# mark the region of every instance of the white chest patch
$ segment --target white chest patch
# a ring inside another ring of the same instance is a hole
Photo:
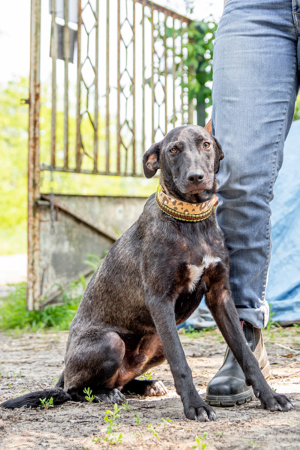
[[[214,266],[221,260],[219,257],[215,257],[208,255],[207,255],[203,258],[203,262],[200,266],[192,265],[188,265],[189,271],[189,276],[190,280],[188,286],[188,290],[189,292],[193,292],[197,285],[205,269],[212,265]]]

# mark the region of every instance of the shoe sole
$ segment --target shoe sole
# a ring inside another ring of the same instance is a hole
[[[227,407],[244,404],[252,401],[254,397],[254,392],[251,386],[247,391],[231,396],[217,396],[206,394],[205,399],[206,403],[212,406],[222,406]],[[270,366],[269,361],[266,366],[261,370],[265,378],[268,378],[270,375]]]

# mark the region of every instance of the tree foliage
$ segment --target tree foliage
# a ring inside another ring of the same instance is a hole
[[[189,39],[185,46],[187,50],[187,57],[185,63],[189,68],[189,72],[188,81],[186,85],[189,92],[189,99],[195,98],[198,103],[205,103],[206,108],[212,105],[211,91],[213,76],[212,64],[215,35],[217,28],[217,24],[212,20],[201,20],[203,21],[192,22],[187,29]]]

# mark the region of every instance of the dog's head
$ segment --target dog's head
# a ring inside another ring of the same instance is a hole
[[[159,142],[151,146],[145,153],[143,159],[143,164],[145,176],[149,178],[153,177],[159,168],[161,171],[161,185],[168,192],[176,198],[190,202],[200,202],[208,200],[212,195],[215,190],[215,175],[219,169],[220,162],[224,157],[220,143],[205,128],[195,125],[189,125],[176,128],[172,130]]]

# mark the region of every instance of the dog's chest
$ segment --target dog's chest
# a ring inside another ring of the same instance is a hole
[[[213,256],[209,255],[205,255],[203,258],[202,262],[200,265],[188,264],[187,268],[189,272],[188,274],[189,278],[187,288],[190,293],[194,291],[202,276],[204,272],[207,268],[216,266],[217,263],[221,261],[222,260],[218,257]]]

